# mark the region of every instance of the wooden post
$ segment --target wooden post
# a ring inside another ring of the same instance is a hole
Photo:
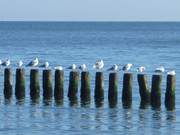
[[[118,73],[117,72],[113,72],[109,74],[109,85],[108,94],[109,106],[111,107],[115,107],[117,103],[118,95]]]
[[[103,72],[96,72],[95,85],[95,101],[99,102],[100,100],[100,102],[104,100],[104,77]]]
[[[90,95],[91,97],[90,92],[90,75],[88,71],[83,71],[81,74],[81,90],[79,91],[81,91],[80,95],[82,103],[83,102],[89,102],[90,100]]]
[[[152,80],[151,95],[151,104],[153,108],[160,108],[161,104],[161,89],[162,75],[158,74],[156,74],[152,76]]]
[[[70,101],[69,104],[71,107],[77,106],[78,104],[78,98],[76,97],[70,97],[69,100]]]
[[[60,101],[63,100],[64,92],[64,71],[62,70],[57,70],[56,68],[55,73],[55,80],[54,93],[54,97],[56,101]]]
[[[123,107],[126,108],[130,108],[132,103],[132,89],[133,75],[132,73],[124,73],[123,80],[123,84],[122,95],[122,99]]]
[[[79,77],[79,72],[77,71],[71,71],[69,77],[69,82],[68,93],[68,97],[71,99],[75,98],[73,99],[77,98],[78,87]]]
[[[26,98],[25,97],[25,72],[24,68],[17,68],[16,71],[16,80],[15,89],[15,93],[16,97],[18,100]]]
[[[11,99],[12,95],[12,69],[10,68],[5,68],[4,73],[4,95],[5,99]]]
[[[141,99],[141,103],[148,104],[150,103],[150,94],[149,87],[147,81],[147,75],[145,74],[138,74],[137,76],[139,87],[139,91]]]
[[[43,70],[43,96],[44,100],[51,100],[52,98],[52,73],[50,69],[47,69]]]
[[[165,98],[165,106],[167,110],[174,110],[175,108],[175,94],[176,80],[176,76],[174,75],[167,75],[166,89]]]
[[[32,100],[39,99],[40,95],[40,90],[39,75],[39,70],[37,69],[31,69],[30,74],[30,95]]]

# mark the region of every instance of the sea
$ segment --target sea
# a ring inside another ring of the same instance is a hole
[[[116,134],[170,134],[180,134],[180,44],[180,22],[5,22],[0,22],[0,59],[3,61],[7,59],[11,59],[11,67],[13,71],[13,97],[11,101],[7,102],[4,98],[3,89],[4,91],[4,67],[0,67],[0,134],[12,135],[35,134],[39,135],[50,134],[63,134],[72,135],[77,134],[81,135],[84,134],[90,135],[95,134],[105,135]],[[53,72],[52,80],[54,84],[54,67],[60,65],[64,67],[65,76],[64,85],[64,99],[61,104],[57,104],[53,99],[48,104],[44,103],[42,95],[43,91],[42,86],[42,68],[39,68],[40,72],[41,97],[37,103],[32,103],[30,97],[29,79],[30,67],[24,67],[26,72],[26,96],[23,102],[17,101],[14,94],[15,80],[15,71],[19,60],[23,60],[24,66],[36,57],[38,58],[41,64],[48,61]],[[160,66],[164,66],[166,71],[176,70],[176,101],[175,110],[171,111],[167,110],[164,105],[166,86],[166,72],[161,75],[163,75],[161,95],[161,107],[158,109],[154,109],[150,106],[144,109],[140,107],[140,101],[139,88],[137,80],[137,73],[136,71],[139,66],[145,66],[148,79],[148,84],[151,88],[151,81],[155,68]],[[108,101],[108,78],[109,72],[106,70],[114,64],[117,64],[121,67],[128,63],[132,63],[133,67],[129,72],[133,72],[132,106],[128,108],[122,107],[122,89],[123,71],[118,71],[118,104],[114,107],[110,107]],[[78,100],[76,104],[72,105],[67,97],[70,70],[66,68],[73,64],[79,65],[86,64],[90,73],[91,81],[91,100],[90,104],[83,106],[80,99],[80,81],[79,83]],[[104,62],[104,66],[103,70],[104,76],[104,101],[98,108],[95,103],[94,97],[95,69],[93,69],[93,64],[101,58]]]

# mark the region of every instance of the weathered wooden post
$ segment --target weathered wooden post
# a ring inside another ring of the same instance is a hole
[[[118,95],[118,73],[117,72],[113,72],[109,74],[109,83],[108,96],[109,106],[111,107],[115,107],[117,103]]]
[[[68,97],[73,100],[74,97],[74,99],[77,98],[78,87],[79,77],[79,72],[77,71],[71,71],[69,77],[69,82],[68,93]]]
[[[175,108],[175,94],[176,80],[176,76],[174,75],[169,75],[171,74],[167,75],[166,89],[165,98],[165,106],[167,110],[174,110]]]
[[[26,98],[25,97],[25,72],[24,68],[17,68],[16,71],[16,78],[15,91],[15,95],[18,100]]]
[[[95,91],[94,95],[95,99],[95,104],[98,109],[100,107],[103,106],[104,94],[104,77],[103,72],[99,72],[101,71],[97,72],[96,71],[95,82]]]
[[[30,74],[30,96],[32,100],[39,99],[40,95],[40,90],[39,75],[39,70],[37,69],[31,69]]]
[[[132,88],[133,78],[133,74],[131,73],[124,73],[123,80],[123,84],[122,95],[122,99],[123,107],[126,108],[130,108],[132,103]]]
[[[10,68],[5,68],[4,71],[4,95],[5,99],[11,99],[12,95],[12,69]]]
[[[95,99],[96,101],[100,101],[104,100],[104,77],[103,72],[96,72],[95,83]]]
[[[150,94],[149,87],[147,81],[147,75],[145,74],[138,74],[137,77],[138,82],[139,86],[139,91],[141,99],[141,106],[144,106],[150,103]]]
[[[162,75],[160,74],[156,74],[152,76],[152,80],[151,93],[151,104],[153,108],[160,108],[161,104],[161,89]]]
[[[54,93],[54,97],[56,101],[62,101],[64,96],[64,72],[65,71],[61,70],[56,69],[55,72],[55,78]]]
[[[51,100],[52,98],[52,71],[49,69],[44,69],[43,72],[43,96],[44,100]]]
[[[91,94],[90,90],[91,92],[90,87],[90,75],[88,71],[84,71],[82,72],[81,73],[81,87],[80,92],[81,90],[80,95],[82,103],[83,102],[89,102],[90,100],[90,95],[91,97],[90,92]]]

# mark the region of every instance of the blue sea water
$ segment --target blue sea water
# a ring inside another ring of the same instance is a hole
[[[65,70],[65,90],[64,101],[62,105],[55,105],[54,100],[48,105],[43,103],[42,98],[42,86],[41,89],[41,98],[38,104],[32,104],[29,95],[29,69],[26,69],[26,97],[24,103],[19,104],[14,97],[11,103],[6,103],[3,94],[3,68],[0,69],[0,134],[19,134],[70,134],[176,134],[180,133],[180,80],[179,76],[180,72],[180,23],[159,22],[82,22],[0,22],[0,59],[5,60],[10,57],[14,71],[16,66],[17,61],[22,60],[27,64],[33,57],[38,57],[41,62],[49,61],[52,68],[57,65],[63,65],[65,68],[73,63],[78,64],[86,63],[91,75],[91,104],[85,107],[80,105],[80,98],[76,106],[70,106],[67,96],[67,91],[69,71]],[[105,95],[104,104],[98,108],[95,105],[93,96],[94,94],[94,78],[95,72],[91,67],[97,59],[103,59],[105,63],[105,69],[116,63],[122,65],[133,62],[134,66],[132,70],[134,76],[133,85],[133,98],[132,107],[128,109],[123,109],[121,100],[122,88],[122,82],[123,72],[119,73],[118,103],[116,108],[110,108],[108,105],[108,72],[104,70],[105,78]],[[146,109],[139,109],[140,99],[135,69],[141,65],[146,66],[147,70],[149,86],[151,83],[151,76],[155,67],[162,65],[168,70],[172,69],[176,69],[176,109],[168,112],[164,106],[164,100],[166,84],[166,74],[163,75],[162,90],[162,104],[160,110],[154,110],[150,107]]]

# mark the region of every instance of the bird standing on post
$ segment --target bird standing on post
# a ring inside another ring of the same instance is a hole
[[[161,66],[157,68],[156,67],[155,72],[160,73],[161,73],[165,72],[165,68],[162,66]]]
[[[146,68],[142,66],[137,68],[137,72],[143,72],[147,69]]]
[[[167,74],[168,75],[176,75],[176,74],[175,70],[170,70],[172,71],[168,71]]]
[[[106,71],[111,71],[115,72],[119,71],[119,68],[117,64],[113,64],[115,65],[111,65],[113,66],[111,67]]]
[[[17,65],[19,68],[22,67],[23,63],[21,59],[17,64]]]
[[[45,63],[39,66],[39,67],[44,68],[46,68],[46,70],[49,66],[49,62],[45,62]]]
[[[57,66],[53,69],[62,71],[63,69],[63,67],[61,66]]]
[[[10,59],[5,60],[7,61],[2,62],[2,66],[6,66],[6,67],[10,66],[11,62],[10,63]]]
[[[124,71],[129,71],[133,65],[134,64],[129,63],[125,65],[122,69]]]
[[[79,66],[79,69],[82,71],[86,71],[87,70],[87,66],[84,64],[83,64]]]
[[[67,68],[67,69],[76,70],[77,70],[77,66],[74,64],[72,64],[72,65]]]
[[[104,66],[104,64],[103,60],[100,60],[96,61],[96,62],[93,66],[93,68],[98,70],[102,70]]]
[[[27,66],[33,67],[37,67],[39,63],[39,61],[37,57],[30,62],[29,63]]]

